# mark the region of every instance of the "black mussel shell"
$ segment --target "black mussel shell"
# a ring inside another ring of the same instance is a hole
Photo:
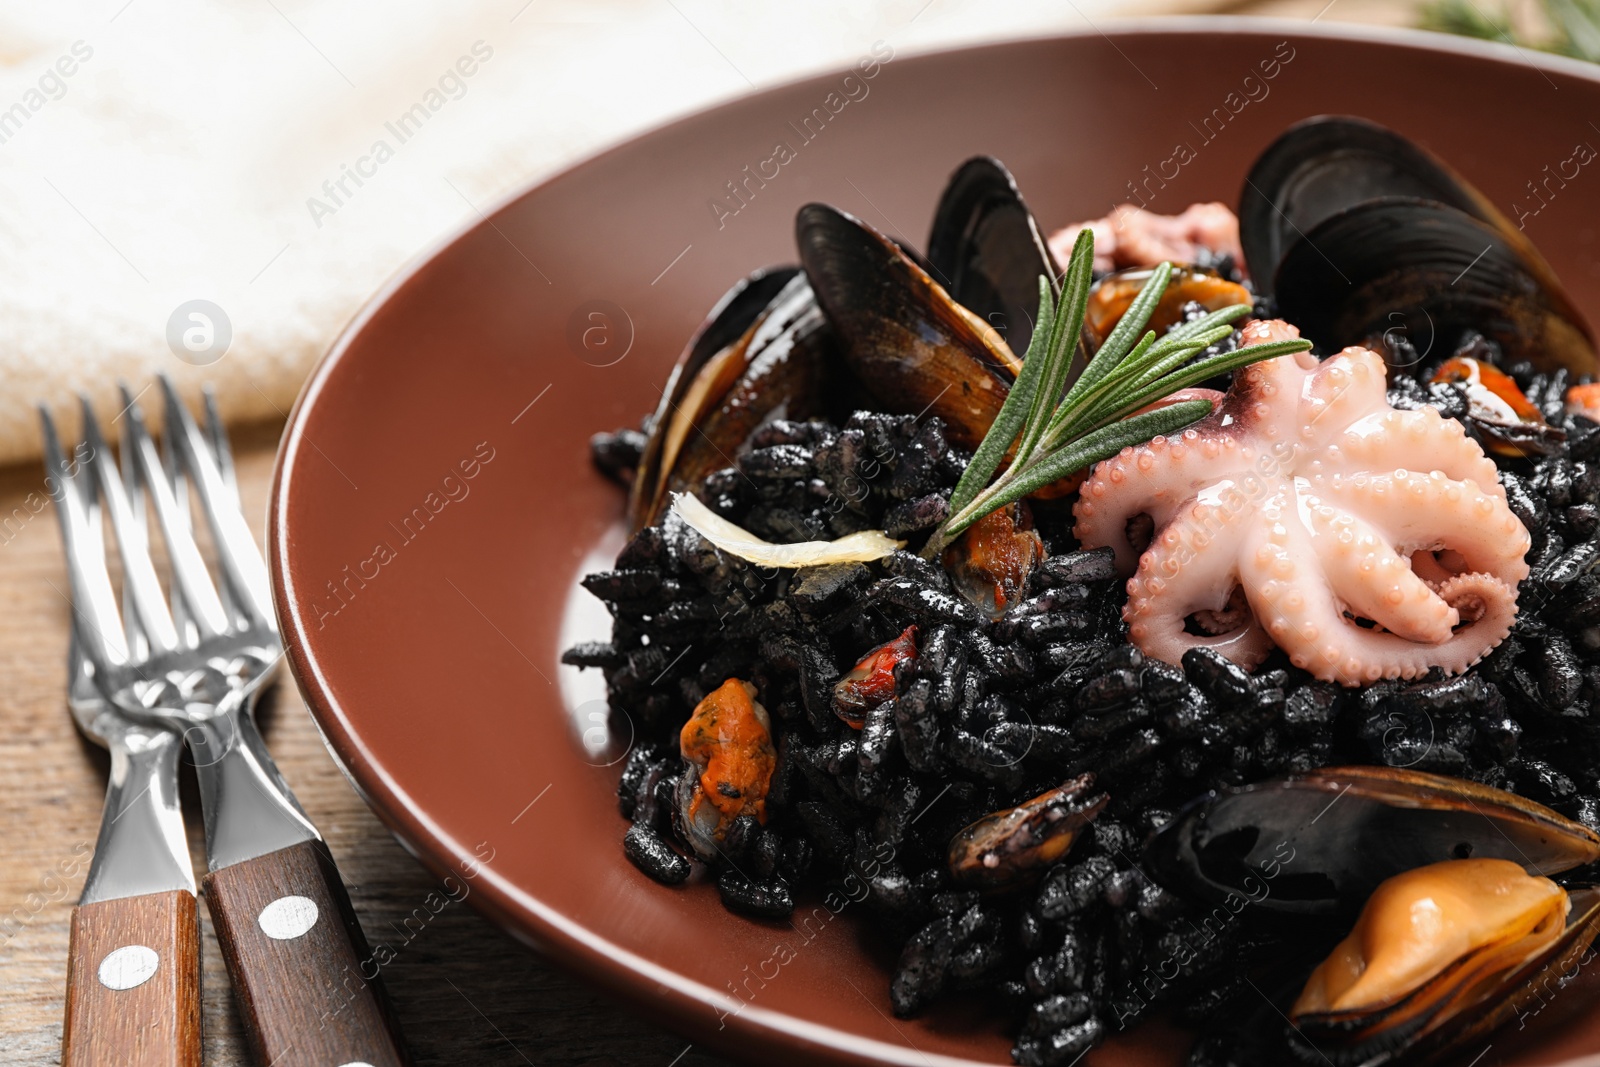
[[[654,510],[661,483],[660,468],[667,427],[694,378],[708,360],[744,334],[782,288],[800,272],[797,267],[780,267],[758,271],[739,281],[720,298],[685,347],[670,375],[651,420],[650,429],[631,490],[628,510],[631,525],[636,529],[647,523],[646,516]]]
[[[1461,985],[1448,971],[1390,1007],[1363,1019],[1311,1016],[1289,1023],[1290,1009],[1313,969],[1334,947],[1322,923],[1311,927],[1251,981],[1261,995],[1237,1017],[1217,1017],[1191,1050],[1186,1067],[1281,1067],[1285,1064],[1323,1065],[1327,1067],[1395,1067],[1438,1062],[1456,1053],[1464,1065],[1493,1040],[1491,1032],[1514,1018],[1537,1012],[1562,986],[1592,945],[1600,920],[1600,890],[1586,886],[1570,889],[1571,905],[1566,928],[1555,943],[1490,981]]]
[[[1496,228],[1506,228],[1506,221],[1475,188],[1453,172],[1448,166],[1404,136],[1368,120],[1345,116],[1318,116],[1293,125],[1263,152],[1251,169],[1241,193],[1239,213],[1243,251],[1258,291],[1270,296],[1279,263],[1298,240],[1324,220],[1358,204],[1378,198],[1399,197],[1429,200],[1452,207]]]
[[[1248,901],[1252,906],[1289,913],[1334,915],[1356,913],[1380,883],[1399,872],[1453,858],[1504,858],[1522,865],[1532,873],[1551,875],[1600,859],[1600,835],[1530,800],[1461,779],[1384,767],[1342,767],[1210,793],[1189,804],[1153,837],[1144,850],[1148,871],[1163,887],[1214,903]]]
[[[752,431],[772,417],[805,418],[821,409],[824,379],[837,360],[837,344],[802,272],[786,268],[756,275],[728,293],[680,357],[657,409],[629,500],[629,519],[635,529],[658,520],[670,492],[695,490],[709,473],[730,463]],[[724,353],[730,354],[727,379],[691,398],[698,378],[716,375],[715,358]],[[669,456],[674,427],[685,420],[694,428],[680,436],[676,450]]]
[[[935,414],[944,421],[953,444],[974,450],[994,421],[1020,364],[998,333],[960,304],[893,241],[859,220],[828,205],[810,203],[799,211],[796,224],[801,259],[816,297],[843,346],[845,362],[885,409],[898,414]]]
[[[1587,325],[1560,288],[1552,288],[1519,249],[1494,228],[1454,208],[1429,200],[1393,198],[1367,201],[1323,220],[1287,251],[1275,274],[1278,314],[1299,327],[1326,354],[1354,344],[1389,350],[1382,338],[1398,330],[1424,360],[1431,349],[1448,353],[1468,330],[1475,330],[1499,344],[1508,363],[1525,359],[1544,371],[1564,367],[1574,374],[1595,374],[1600,366]]]
[[[997,160],[986,155],[967,160],[952,176],[936,210],[927,247],[928,271],[957,301],[1001,332],[1014,354],[1026,352],[1038,313],[1039,277],[1049,278],[1054,292],[1059,292],[1059,271],[1037,222],[1022,198],[1012,174]]]

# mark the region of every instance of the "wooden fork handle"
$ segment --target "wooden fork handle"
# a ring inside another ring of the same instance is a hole
[[[63,1067],[201,1067],[198,928],[195,895],[183,889],[81,904],[72,911],[62,1060]]]
[[[202,882],[245,1026],[259,1064],[275,1067],[410,1067],[411,1062],[383,991],[379,971],[386,958],[370,952],[336,867],[323,842],[314,839],[212,871]]]

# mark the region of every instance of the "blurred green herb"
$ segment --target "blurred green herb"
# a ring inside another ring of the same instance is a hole
[[[955,538],[986,515],[1050,483],[1137,444],[1188,425],[1211,412],[1209,400],[1184,400],[1146,411],[1140,410],[1215,376],[1266,359],[1310,349],[1305,340],[1269,342],[1193,359],[1234,331],[1230,323],[1252,311],[1248,304],[1225,307],[1170,330],[1162,337],[1145,328],[1168,284],[1172,265],[1161,263],[1070,387],[1068,377],[1084,324],[1092,278],[1093,237],[1087,226],[1079,234],[1065,271],[1060,301],[1053,300],[1049,280],[1041,275],[1039,317],[1021,370],[997,416],[951,495],[949,516],[928,540],[922,555],[932,559]],[[1015,443],[1010,466],[995,475]]]
[[[1516,28],[1505,0],[1434,0],[1422,9],[1420,25],[1426,29],[1488,40],[1493,40],[1569,56],[1593,62],[1600,62],[1600,0],[1539,0],[1540,15],[1548,27],[1543,34],[1520,33]]]

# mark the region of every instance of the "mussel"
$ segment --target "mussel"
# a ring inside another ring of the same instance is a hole
[[[1592,332],[1537,249],[1476,188],[1434,156],[1401,135],[1365,120],[1329,115],[1292,126],[1258,158],[1246,180],[1240,203],[1241,242],[1258,292],[1276,299],[1279,312],[1329,353],[1358,343],[1400,358],[1387,342],[1402,330],[1411,344],[1448,352],[1468,330],[1485,334],[1500,346],[1508,362],[1525,359],[1542,369],[1566,368],[1576,375],[1600,371]]]
[[[1594,422],[1600,423],[1600,383],[1586,383],[1572,386],[1566,394],[1566,409],[1569,414],[1580,415]]]
[[[1288,251],[1278,266],[1275,286],[1279,312],[1329,352],[1357,344],[1390,354],[1385,337],[1397,329],[1452,345],[1467,331],[1475,330],[1497,343],[1508,362],[1525,359],[1544,369],[1566,368],[1576,375],[1600,370],[1589,329],[1564,292],[1547,284],[1522,251],[1500,231],[1447,205],[1419,199],[1387,198],[1365,202],[1324,220]]]
[[[1197,267],[1177,267],[1172,271],[1167,287],[1152,313],[1147,328],[1161,334],[1180,322],[1185,305],[1195,302],[1207,311],[1215,311],[1233,305],[1254,303],[1249,290],[1209,269]],[[1087,305],[1084,324],[1084,340],[1090,352],[1096,351],[1123,316],[1153,274],[1153,268],[1131,268],[1109,274],[1095,282]]]
[[[1247,896],[1255,907],[1291,913],[1328,915],[1353,912],[1388,876],[1446,859],[1495,858],[1512,860],[1539,874],[1557,873],[1600,860],[1600,834],[1530,800],[1469,781],[1397,768],[1352,766],[1321,769],[1297,776],[1208,793],[1179,812],[1148,844],[1144,855],[1152,876],[1169,888],[1216,902]],[[1262,870],[1277,872],[1264,884]]]
[[[915,659],[918,652],[916,643],[917,627],[911,624],[897,637],[876,647],[861,658],[851,670],[845,673],[833,687],[832,704],[835,714],[853,729],[861,729],[865,723],[867,712],[893,698],[896,690],[896,670],[901,664]]]
[[[733,463],[736,452],[755,428],[773,417],[804,418],[818,411],[826,377],[837,360],[836,345],[803,274],[795,268],[780,268],[751,275],[727,293],[686,347],[669,378],[651,422],[650,431],[630,493],[628,516],[634,529],[657,522],[671,492],[696,489],[707,474]]]
[[[1033,528],[1031,510],[1023,500],[1009,506],[998,508],[966,530],[942,555],[942,563],[955,589],[967,600],[994,620],[1000,619],[1008,607],[1023,596],[1034,568],[1047,554],[1040,536]]]
[[[1325,1055],[1336,1065],[1369,1067],[1397,1061],[1420,1062],[1495,1028],[1553,983],[1592,944],[1600,914],[1600,891],[1587,888],[1570,893],[1547,878],[1530,875],[1514,862],[1496,859],[1448,860],[1398,874],[1382,884],[1366,904],[1353,930],[1312,973],[1287,1013],[1290,1047],[1308,1056]]]
[[[949,846],[948,865],[953,878],[961,884],[988,891],[1000,891],[1028,882],[1065,855],[1077,837],[1108,802],[1107,795],[1093,793],[1094,775],[1086,773],[1015,807],[988,814],[957,833]]]
[[[1600,860],[1600,834],[1524,798],[1460,779],[1385,767],[1333,767],[1274,781],[1208,793],[1175,815],[1145,846],[1145,868],[1163,887],[1239,911],[1246,907],[1278,913],[1306,926],[1304,937],[1290,936],[1289,947],[1320,944],[1316,915],[1347,923],[1343,941],[1300,966],[1297,981],[1267,992],[1271,1005],[1241,1027],[1213,1033],[1196,1049],[1200,1062],[1248,1065],[1325,1061],[1335,1067],[1426,1062],[1505,1020],[1538,985],[1564,972],[1600,931],[1600,891],[1584,885],[1569,891],[1546,877]]]
[[[629,519],[635,528],[654,520],[665,492],[661,472],[671,467],[692,423],[692,414],[680,412],[683,403],[705,365],[740,339],[783,287],[798,274],[798,268],[779,268],[757,272],[736,283],[717,303],[689,341],[670,374],[649,424],[650,428],[630,492]],[[712,391],[710,376],[697,392],[703,395]],[[679,443],[670,449],[667,440],[670,435]]]
[[[738,678],[730,678],[700,701],[680,732],[680,755],[688,766],[678,783],[676,817],[683,836],[702,859],[714,859],[726,834],[736,820],[747,815],[766,823],[766,800],[776,764],[769,714],[757,699],[756,687]]]
[[[950,440],[965,449],[974,449],[995,419],[1021,363],[994,327],[960,304],[893,241],[858,219],[827,205],[811,204],[800,209],[796,224],[801,259],[819,304],[844,345],[850,368],[885,407],[900,414],[935,414],[945,422]]]
[[[1057,285],[1058,268],[1010,173],[991,157],[971,159],[954,174],[935,215],[927,260],[836,208],[813,204],[801,209],[795,224],[804,273],[788,267],[761,272],[739,283],[722,299],[680,356],[656,409],[631,489],[628,516],[635,529],[659,520],[670,493],[696,490],[708,474],[732,464],[749,433],[770,418],[803,419],[827,412],[865,386],[888,411],[941,417],[953,444],[971,450],[985,435],[1021,365],[1015,351],[1025,351],[1037,313],[1041,275]]]
[[[1467,410],[1461,417],[1477,434],[1491,451],[1508,456],[1528,456],[1552,452],[1567,437],[1564,430],[1547,422],[1538,406],[1526,397],[1511,377],[1491,364],[1474,356],[1458,354],[1443,362],[1429,378],[1430,383],[1450,383],[1463,390]]]
[[[1272,296],[1278,264],[1299,240],[1323,221],[1350,208],[1378,198],[1401,197],[1430,201],[1456,209],[1497,229],[1509,225],[1487,199],[1448,166],[1404,136],[1371,121],[1348,116],[1318,116],[1295,124],[1278,137],[1254,162],[1241,193],[1239,211],[1242,247],[1258,291]]]
[[[1025,203],[1010,172],[995,158],[981,155],[965,162],[952,176],[936,210],[927,247],[929,270],[953,299],[1000,332],[1013,353],[1026,352],[1038,310],[1039,276],[1050,278],[1053,290],[1059,293],[1059,270],[1037,221]]]

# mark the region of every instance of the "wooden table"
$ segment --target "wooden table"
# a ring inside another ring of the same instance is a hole
[[[0,470],[0,679],[0,833],[0,1064],[39,1067],[59,1063],[68,921],[96,839],[108,759],[74,730],[63,700],[68,614],[66,582],[56,526],[38,469]],[[409,1041],[421,1065],[644,1065],[648,1067],[710,1067],[727,1063],[632,1015],[627,1009],[551,968],[463,904],[446,907],[407,946],[384,972]],[[261,709],[268,742],[292,788],[327,838],[366,930],[395,929],[439,884],[395,842],[353,792],[327,753],[292,683],[283,679]],[[1202,10],[1413,25],[1415,3],[1371,0],[1136,0],[1136,7],[1194,13]],[[249,1063],[213,929],[203,906],[205,1062],[211,1067]],[[262,533],[278,424],[235,431],[241,491],[258,536]],[[201,855],[197,799],[191,775],[184,785],[193,855]]]
[[[0,1064],[39,1067],[59,1063],[69,914],[82,886],[98,828],[109,759],[75,731],[64,703],[69,610],[58,529],[39,469],[0,470],[0,783]],[[635,1018],[627,1009],[547,965],[462,903],[439,911],[384,971],[418,1065],[646,1065],[650,1067],[713,1067],[727,1062],[687,1046],[689,1042]],[[368,932],[397,929],[439,884],[389,834],[351,789],[325,749],[291,679],[284,673],[261,708],[267,740],[291,786],[324,835],[347,881],[357,913]],[[209,917],[202,906],[204,1060],[209,1067],[243,1065],[250,1062]],[[235,430],[241,490],[256,536],[261,537],[279,424]],[[193,856],[202,857],[199,810],[191,772],[185,772],[184,795]]]

